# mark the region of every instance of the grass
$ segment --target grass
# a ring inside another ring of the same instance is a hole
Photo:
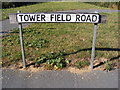
[[[30,60],[35,62],[40,61],[45,59],[45,61],[48,56],[50,57],[46,60],[55,61],[54,65],[48,64],[46,64],[48,69],[51,69],[59,67],[64,67],[60,63],[57,67],[56,61],[59,61],[58,58],[60,57],[64,58],[60,61],[64,63],[69,64],[69,61],[75,61],[73,60],[78,59],[83,59],[85,60],[89,58],[90,59],[91,54],[91,50],[93,34],[93,29],[94,25],[93,24],[83,23],[34,23],[23,29],[23,33],[24,41],[25,48],[26,60]],[[99,58],[105,58],[110,59],[118,56],[118,52],[113,49],[118,47],[118,13],[103,13],[107,15],[107,23],[105,24],[99,24],[97,35],[96,49],[97,48],[99,49],[97,50],[96,51],[96,60],[99,60]],[[11,33],[5,35],[7,36],[2,39],[2,58],[3,60],[2,65],[4,66],[8,66],[12,64],[14,64],[19,61],[22,61],[20,44],[19,35],[19,31],[18,29],[14,29]],[[44,3],[40,5],[46,5],[45,7],[52,5],[52,9],[50,10],[56,11],[59,7],[60,9],[59,10],[71,9],[71,8],[70,6],[72,5],[76,8],[72,8],[72,9],[81,9],[86,8],[86,10],[88,6],[85,6],[88,4],[80,3],[76,3],[72,2],[65,5],[64,4],[66,3],[53,2],[49,2],[51,3]],[[42,9],[41,7],[41,11],[49,11],[50,9],[42,7],[45,9]],[[13,12],[16,12],[17,8],[12,8],[14,9],[9,9],[10,11],[13,10]],[[94,5],[90,5],[89,9],[91,8],[95,8]],[[23,12],[29,7],[31,7],[31,5],[26,7]],[[51,56],[51,53],[55,53],[55,55]],[[39,4],[37,4],[36,8],[38,9]],[[97,7],[97,9],[101,9],[101,7]],[[36,10],[34,7],[34,11]],[[8,13],[7,9],[6,12]],[[33,8],[29,9],[32,10],[32,9]],[[67,60],[69,60],[68,61],[64,61]],[[59,4],[54,4],[57,3]],[[23,8],[22,6],[21,9]]]
[[[104,7],[105,7],[113,9],[118,9],[119,5],[119,2],[86,2],[88,3],[99,6]]]
[[[88,4],[79,2],[44,2],[46,3],[41,3],[33,5],[24,6],[15,8],[3,9],[2,10],[2,20],[10,18],[8,17],[9,13],[17,13],[18,9],[20,11],[22,11],[22,13],[38,12],[48,12],[55,11],[70,10],[75,10],[79,9],[77,10],[82,9],[107,9],[109,8],[104,8],[93,5]]]
[[[112,63],[110,61],[106,61],[108,62],[105,62],[105,70],[108,71],[112,70],[113,68]]]
[[[78,68],[82,68],[91,64],[87,61],[77,61],[75,64],[76,67]]]

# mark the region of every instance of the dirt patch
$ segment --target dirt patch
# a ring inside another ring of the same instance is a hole
[[[44,67],[36,67],[34,66],[32,61],[27,61],[28,66],[25,68],[23,68],[23,66],[22,62],[19,62],[13,65],[9,66],[10,69],[15,69],[25,71],[36,72],[45,70],[44,69]]]
[[[24,68],[21,66],[23,66],[22,62],[17,62],[16,64],[12,65],[11,65],[8,67],[3,67],[4,69],[7,68],[20,70],[25,71],[34,72],[38,72],[46,70],[45,66],[44,65],[38,66],[40,67],[35,67],[35,66],[32,61],[27,61],[28,66],[26,67],[28,68]],[[66,65],[68,66],[62,69],[57,69],[60,70],[64,70],[68,71],[72,73],[79,74],[86,72],[90,72],[91,70],[90,66],[86,66],[82,68],[80,68],[80,69],[76,67],[73,65],[78,59],[75,60],[68,65]],[[105,64],[102,62],[108,61],[108,59],[102,58],[98,59],[97,58],[94,62],[94,69],[92,70],[99,70],[104,71],[105,69]],[[117,69],[118,67],[116,63],[116,60],[111,62],[114,64],[115,62],[116,66],[114,66],[114,69]]]
[[[46,70],[43,68],[45,67],[41,67],[35,68],[33,65],[27,68],[22,68],[18,70],[20,70],[24,71],[24,70],[32,72],[37,72]]]
[[[79,69],[75,67],[68,67],[67,70],[68,71],[72,73],[79,74],[83,73],[84,72],[90,72],[92,70],[88,67],[86,67],[82,69]]]

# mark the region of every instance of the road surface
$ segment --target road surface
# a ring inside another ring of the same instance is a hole
[[[3,88],[118,88],[118,70],[114,70],[110,72],[100,71],[92,70],[94,71],[88,72],[87,72],[79,74],[74,74],[70,72],[66,71],[49,71],[35,72],[33,73],[25,71],[20,71],[8,69],[4,69],[6,70],[3,70],[3,74],[2,83]]]

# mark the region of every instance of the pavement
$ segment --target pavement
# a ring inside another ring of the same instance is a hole
[[[118,88],[118,70],[114,70],[109,72],[94,70],[90,72],[86,72],[79,74],[75,74],[68,71],[48,71],[34,72],[34,73],[26,71],[22,71],[7,69],[3,69],[2,78],[2,87],[5,88]]]
[[[10,24],[9,19],[2,21],[0,21],[0,25],[2,25],[0,28],[2,28],[1,32],[0,30],[0,35],[2,35],[8,33],[15,28],[18,28],[18,24]],[[28,23],[24,24],[23,23],[23,27],[25,27],[29,25]]]
[[[45,71],[33,73],[27,71],[23,71],[7,69],[3,69],[2,71],[2,75],[0,79],[3,82],[0,82],[1,85],[2,83],[2,88],[118,88],[118,70],[113,70],[109,72],[102,71],[98,71],[94,70],[90,72],[86,72],[81,74],[74,74],[70,72],[66,71]],[[9,20],[3,20],[5,21],[0,21],[0,25],[2,22],[2,31],[0,31],[0,35],[7,33],[11,30],[18,27],[18,24],[11,24],[10,25]],[[119,12],[116,10],[71,10],[73,11],[69,10],[71,11],[65,11],[68,12],[102,12],[109,12],[107,13],[115,12]],[[24,24],[24,27],[28,26],[30,24]]]

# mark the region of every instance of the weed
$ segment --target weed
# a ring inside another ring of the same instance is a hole
[[[75,64],[76,67],[78,68],[82,68],[89,65],[88,61],[77,61]]]
[[[106,61],[105,64],[105,69],[108,73],[108,71],[112,70],[113,67],[111,62],[110,61]]]
[[[46,61],[46,57],[38,57],[35,61],[35,66],[38,66],[36,67],[40,66],[40,64],[45,62]]]
[[[64,55],[64,53],[60,51],[56,52],[58,53],[53,53],[55,52],[51,53],[48,52],[46,56],[48,59],[53,59],[59,57],[63,57]]]
[[[45,64],[45,69],[50,70],[52,70],[54,68],[52,64]]]
[[[24,43],[26,47],[30,47],[39,48],[47,47],[47,45],[45,45],[49,42],[47,40],[43,39],[36,39],[38,40],[34,40],[30,42],[26,42]]]
[[[62,57],[63,54],[61,52],[59,53],[48,53],[48,55],[42,57],[38,57],[35,62],[35,66],[37,66],[37,67],[41,65],[39,64],[45,63],[45,67],[50,70],[52,69],[50,68],[54,68],[56,70],[60,68],[62,68],[66,66],[66,65],[70,63],[70,60],[65,59],[63,55]]]

